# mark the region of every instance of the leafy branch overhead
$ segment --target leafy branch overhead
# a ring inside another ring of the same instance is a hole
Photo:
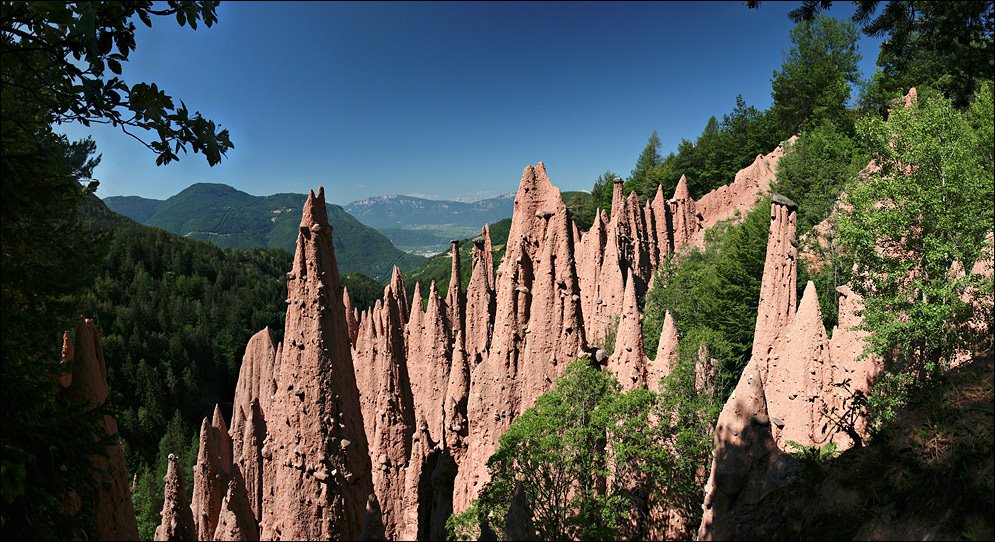
[[[88,126],[92,123],[108,124],[117,127],[155,152],[157,165],[163,165],[179,159],[178,152],[202,153],[213,167],[233,146],[228,131],[196,112],[192,113],[181,100],[178,104],[154,83],[137,83],[130,85],[122,79],[122,67],[136,47],[134,17],[150,28],[154,17],[174,17],[179,25],[196,29],[200,22],[209,27],[217,21],[217,1],[182,2],[170,0],[164,8],[156,9],[151,1],[113,3],[2,2],[2,83],[6,100],[20,104],[16,110],[5,107],[3,112],[8,121],[21,124],[39,124],[75,122]]]

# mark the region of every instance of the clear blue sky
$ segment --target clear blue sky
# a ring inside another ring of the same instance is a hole
[[[658,130],[664,156],[684,138],[695,139],[711,114],[720,118],[734,107],[736,94],[761,109],[770,106],[770,74],[781,65],[792,25],[785,13],[800,3],[764,2],[754,11],[739,2],[699,3],[412,3],[222,2],[215,27],[181,28],[171,19],[155,19],[151,30],[138,22],[137,48],[124,70],[126,82],[154,81],[169,94],[230,130],[235,147],[221,163],[211,169],[201,155],[181,155],[180,162],[157,168],[154,153],[110,127],[62,127],[72,138],[92,134],[104,159],[93,175],[101,181],[98,196],[133,195],[164,199],[196,182],[221,182],[256,195],[305,191],[322,183],[331,201],[342,204],[373,195],[400,193],[440,199],[476,199],[516,191],[523,167],[544,160],[553,181],[563,190],[587,190],[606,168],[627,177],[652,130]],[[880,41],[860,37],[863,75],[872,71]],[[843,19],[853,12],[850,3],[836,2],[830,13]]]

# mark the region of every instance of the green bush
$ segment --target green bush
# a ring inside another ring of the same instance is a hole
[[[609,373],[599,371],[581,359],[570,365],[559,379],[554,389],[539,397],[535,405],[518,417],[500,439],[498,449],[487,462],[491,478],[472,508],[446,522],[452,539],[465,539],[479,532],[493,532],[504,538],[505,520],[516,485],[521,483],[530,504],[532,521],[539,539],[611,539],[639,534],[630,532],[635,527],[628,520],[637,516],[639,506],[638,495],[643,494],[667,471],[668,452],[661,444],[650,420],[650,414],[655,404],[655,395],[642,387],[622,394],[618,381]]]

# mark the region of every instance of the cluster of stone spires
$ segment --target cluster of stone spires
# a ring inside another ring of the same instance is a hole
[[[615,373],[625,388],[654,387],[673,369],[678,350],[677,325],[667,313],[654,359],[644,354],[636,291],[651,287],[653,271],[668,252],[701,243],[704,227],[749,209],[768,188],[781,148],[738,173],[735,182],[694,202],[683,178],[670,201],[657,197],[642,208],[616,184],[611,217],[600,212],[591,231],[581,235],[541,163],[524,170],[505,255],[495,275],[488,229],[474,243],[472,273],[465,296],[460,289],[458,246],[454,243],[451,285],[444,301],[432,283],[424,311],[420,284],[409,307],[403,278],[397,268],[375,307],[359,313],[340,284],[322,190],[310,194],[305,204],[293,267],[289,274],[285,342],[276,346],[268,327],[250,338],[239,375],[230,429],[219,409],[202,423],[191,507],[186,507],[181,470],[171,456],[158,540],[221,540],[363,538],[411,539],[442,538],[445,518],[468,507],[486,481],[486,462],[502,432],[550,386],[571,360],[588,356]],[[718,422],[714,465],[708,483],[701,537],[721,537],[737,507],[758,496],[787,469],[783,451],[789,440],[810,446],[832,441],[845,448],[861,435],[844,433],[828,425],[822,404],[838,409],[845,397],[830,384],[846,377],[866,392],[876,371],[873,359],[855,365],[864,338],[853,330],[860,299],[842,287],[840,326],[827,342],[813,285],[809,285],[795,314],[796,247],[794,203],[775,196],[753,356]],[[137,534],[119,445],[94,473],[102,483],[97,520],[107,538],[132,538]],[[62,384],[100,404],[107,395],[98,335],[92,322],[82,322],[74,349],[67,335],[64,359],[82,351],[81,374],[63,377]],[[663,510],[647,510],[651,533],[667,533],[680,518]],[[616,352],[609,356],[593,345],[617,314]],[[708,384],[707,353],[700,353],[702,388]]]
[[[504,257],[495,274],[488,228],[474,242],[471,278],[465,294],[460,288],[458,245],[453,243],[451,284],[444,300],[433,282],[425,301],[418,283],[410,307],[403,278],[396,267],[380,301],[362,313],[351,306],[347,290],[341,289],[321,189],[306,201],[292,270],[288,275],[287,318],[283,344],[275,345],[267,328],[249,340],[237,387],[230,430],[220,412],[203,423],[191,514],[176,512],[176,480],[167,480],[167,497],[158,539],[181,539],[191,517],[199,539],[440,538],[448,514],[466,509],[487,481],[486,461],[509,424],[551,386],[569,363],[579,357],[591,357],[617,376],[627,390],[641,385],[653,388],[673,369],[677,354],[677,325],[667,314],[657,354],[651,361],[644,352],[637,296],[651,287],[654,271],[667,253],[702,244],[706,227],[749,210],[769,188],[783,146],[738,173],[734,182],[694,201],[683,177],[669,201],[659,188],[654,199],[640,207],[634,194],[623,198],[621,180],[615,182],[611,214],[598,212],[590,232],[580,233],[541,163],[524,169]],[[610,356],[595,346],[618,317],[616,347]],[[173,468],[167,478],[181,476]]]
[[[611,216],[599,211],[590,231],[581,235],[541,163],[524,169],[505,255],[495,275],[488,228],[474,241],[472,273],[465,296],[461,289],[458,247],[454,241],[451,285],[444,301],[431,283],[425,311],[419,283],[409,308],[403,277],[396,268],[380,302],[362,313],[354,309],[339,279],[322,188],[305,203],[292,271],[288,275],[287,317],[283,344],[275,345],[268,327],[250,338],[240,371],[229,429],[219,408],[202,423],[191,505],[187,507],[181,469],[175,456],[169,456],[159,540],[352,539],[442,539],[445,518],[468,507],[486,481],[486,462],[502,432],[550,386],[571,360],[589,356],[616,375],[624,388],[655,387],[674,367],[678,350],[677,324],[666,314],[656,356],[650,360],[644,352],[636,295],[652,287],[653,272],[668,252],[702,244],[704,229],[750,210],[769,187],[784,145],[737,173],[735,181],[693,201],[682,178],[671,200],[663,200],[662,189],[642,208],[634,195],[625,198],[616,179]],[[839,287],[839,324],[827,340],[814,285],[810,281],[796,309],[796,205],[775,195],[752,356],[718,420],[699,539],[734,538],[749,509],[791,473],[788,443],[815,447],[831,442],[844,449],[859,443],[867,429],[858,415],[850,427],[836,423],[853,391],[868,392],[880,367],[873,357],[861,359],[866,337],[857,330],[861,299],[847,287]],[[94,460],[94,507],[98,538],[138,539],[121,444],[115,443]],[[98,406],[107,400],[106,370],[98,331],[92,320],[81,318],[74,343],[66,332],[61,359],[67,370],[58,380],[71,400]],[[650,502],[646,535],[659,538],[680,530],[682,517]],[[611,357],[594,346],[617,318],[616,347]],[[706,388],[711,374],[707,352],[699,352],[695,386]],[[63,506],[69,515],[79,511],[82,497],[70,491]],[[105,415],[102,430],[107,437],[117,435],[116,420]],[[991,259],[977,262],[971,272],[992,276]],[[527,497],[518,489],[515,510],[527,505]]]

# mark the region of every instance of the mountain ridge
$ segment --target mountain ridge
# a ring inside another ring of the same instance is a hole
[[[305,194],[281,193],[265,196],[255,196],[221,183],[195,183],[166,200],[157,200],[135,196],[112,196],[103,200],[108,207],[145,225],[156,227],[194,239],[208,241],[222,248],[283,248],[293,251],[296,240],[302,205],[306,198]],[[383,234],[355,219],[340,206],[328,204],[330,222],[336,232],[336,247],[344,273],[359,272],[382,282],[387,278],[394,264],[404,270],[412,269],[423,261],[422,257],[401,251]]]

